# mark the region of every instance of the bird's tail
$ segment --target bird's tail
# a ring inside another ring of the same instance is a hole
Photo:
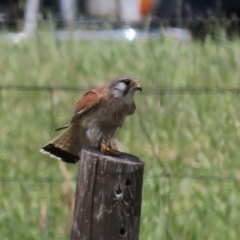
[[[39,151],[50,156],[58,159],[68,163],[76,163],[79,159],[79,154],[82,148],[80,139],[79,134],[79,124],[75,123],[73,123],[61,134],[44,146],[43,145],[42,149]]]

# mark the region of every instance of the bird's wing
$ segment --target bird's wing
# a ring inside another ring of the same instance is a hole
[[[89,110],[97,106],[98,105],[101,98],[104,94],[105,92],[106,86],[105,86],[89,91],[83,95],[85,96],[83,96],[77,103],[76,106],[74,113],[75,114],[72,118],[71,123],[75,122],[80,116]]]
[[[57,129],[56,130],[56,131],[61,130],[67,128],[81,116],[82,116],[82,114],[98,105],[99,102],[101,98],[104,94],[105,92],[106,86],[102,86],[102,87],[92,90],[91,90],[84,94],[84,95],[77,103],[75,108],[74,115],[71,120],[70,124],[68,124],[64,126]]]
[[[84,113],[89,110],[98,105],[100,97],[99,98],[98,94],[92,91],[89,91],[79,100],[76,106],[75,110],[74,114],[75,113],[71,120],[71,124],[77,120]]]
[[[99,94],[94,91],[89,91],[77,102],[76,107],[74,113],[76,115],[82,114],[84,112],[90,109],[98,104],[99,102],[100,97]]]

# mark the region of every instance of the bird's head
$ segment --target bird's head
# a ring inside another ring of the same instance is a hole
[[[142,87],[140,86],[139,82],[136,78],[128,76],[120,76],[115,79],[109,84],[109,89],[113,95],[113,96],[117,98],[126,96],[130,95],[134,96],[133,95],[137,90],[142,91]]]

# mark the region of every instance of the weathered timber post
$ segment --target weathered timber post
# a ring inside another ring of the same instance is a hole
[[[141,207],[141,201],[143,177],[144,163],[134,156],[124,153],[118,157],[107,156],[100,153],[94,148],[82,149],[78,173],[74,215],[71,233],[71,240],[139,240],[139,231]]]

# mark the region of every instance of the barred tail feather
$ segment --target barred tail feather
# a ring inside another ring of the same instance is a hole
[[[65,131],[54,139],[44,146],[42,148],[39,152],[50,155],[50,156],[58,159],[68,163],[75,163],[79,161],[79,151],[80,153],[82,147],[79,135],[79,126],[77,123],[73,123],[75,124],[70,125]]]

